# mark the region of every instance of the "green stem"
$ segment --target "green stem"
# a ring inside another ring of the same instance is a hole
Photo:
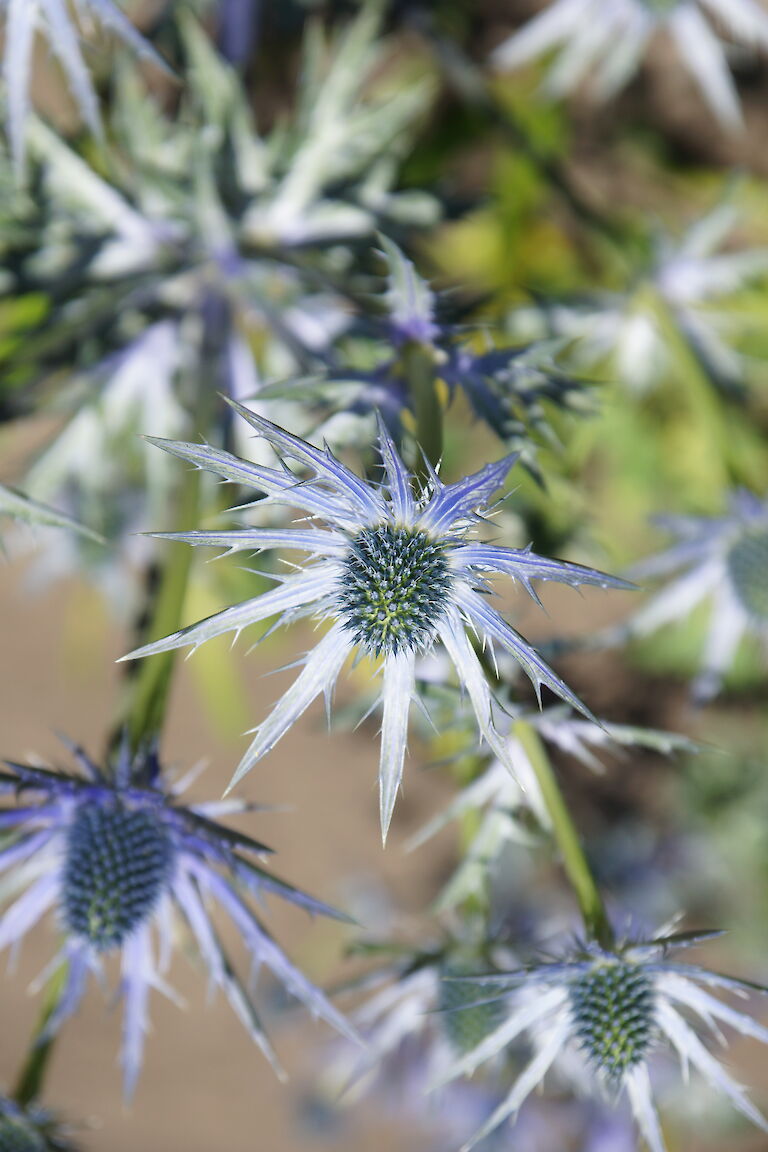
[[[405,345],[402,351],[402,363],[410,394],[412,410],[415,418],[415,434],[417,442],[427,460],[434,468],[439,464],[443,449],[443,411],[437,391],[437,376],[434,355],[430,347],[412,341]],[[425,482],[430,475],[424,459],[418,458],[414,472],[420,482]]]
[[[48,1063],[53,1050],[55,1036],[46,1034],[46,1029],[51,1018],[58,1006],[66,984],[68,965],[65,961],[58,967],[49,981],[43,1006],[30,1044],[25,1062],[18,1078],[12,1097],[24,1108],[39,1097]]]
[[[134,676],[127,681],[128,689],[123,709],[124,722],[132,753],[159,734],[163,722],[176,654],[172,651],[144,658],[134,670]],[[187,546],[176,545],[171,551],[162,573],[151,617],[141,642],[150,643],[178,630],[181,625],[187,585],[194,551]],[[198,470],[186,468],[180,482],[174,523],[176,530],[185,531],[198,526],[199,518],[201,475]]]
[[[603,902],[561,792],[542,741],[533,727],[525,721],[516,721],[513,726],[513,735],[521,744],[533,768],[541,793],[552,823],[553,835],[559,849],[566,874],[574,890],[588,937],[608,949],[615,943],[613,933]]]

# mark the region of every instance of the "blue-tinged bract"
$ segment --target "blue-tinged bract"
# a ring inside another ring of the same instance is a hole
[[[265,966],[292,996],[351,1039],[355,1034],[322,992],[303,976],[276,944],[256,914],[249,898],[272,893],[310,912],[344,919],[343,915],[269,873],[259,861],[270,850],[248,836],[218,822],[217,816],[250,809],[244,802],[221,802],[184,806],[177,800],[186,783],[171,784],[153,752],[131,758],[123,748],[113,774],[105,771],[73,745],[77,774],[13,762],[0,777],[0,793],[16,801],[0,808],[0,825],[5,835],[0,852],[0,872],[6,874],[15,897],[0,915],[0,948],[13,948],[50,911],[54,909],[63,940],[51,970],[63,969],[63,990],[45,1033],[50,1036],[79,1008],[89,972],[99,973],[105,958],[118,956],[121,970],[120,993],[124,1007],[122,1058],[125,1096],[133,1094],[141,1065],[150,990],[174,996],[164,977],[172,950],[176,919],[184,924],[214,986],[222,989],[252,1038],[280,1073],[280,1068],[259,1017],[252,991],[242,982],[222,944],[209,907],[217,906],[232,923],[255,970]]]
[[[672,516],[658,517],[658,525],[678,539],[672,547],[636,565],[632,572],[639,578],[670,577],[666,587],[654,595],[629,624],[630,632],[645,634],[685,617],[704,601],[710,601],[711,615],[703,656],[703,668],[694,683],[694,694],[703,701],[717,693],[743,639],[751,635],[761,642],[764,652],[768,652],[768,503],[743,489],[732,494],[726,514],[720,517]]]
[[[712,934],[663,934],[649,941],[626,939],[607,949],[590,942],[576,948],[563,961],[546,961],[506,973],[466,977],[484,1004],[500,1000],[505,1006],[503,1020],[471,1051],[462,1055],[436,1083],[440,1084],[471,1073],[525,1038],[533,1047],[533,1055],[489,1120],[461,1150],[467,1152],[510,1117],[514,1120],[532,1092],[541,1085],[553,1065],[576,1061],[580,1082],[591,1082],[594,1092],[612,1101],[625,1092],[638,1127],[651,1152],[666,1152],[652,1091],[649,1064],[658,1046],[667,1045],[677,1054],[685,1071],[692,1067],[714,1091],[724,1094],[734,1107],[756,1125],[768,1132],[768,1123],[736,1082],[705,1045],[699,1032],[708,1029],[722,1040],[718,1025],[725,1024],[738,1033],[768,1043],[768,1029],[710,992],[712,988],[742,997],[751,991],[766,991],[748,983],[674,960],[670,955],[676,948],[690,946]]]
[[[467,981],[446,981],[441,977],[469,972],[492,952],[510,963],[511,953],[478,938],[478,926],[469,920],[460,922],[441,941],[417,951],[397,942],[369,942],[361,946],[361,952],[374,961],[374,967],[346,990],[363,995],[361,1002],[350,1014],[364,1042],[364,1048],[335,1040],[324,1059],[319,1089],[337,1107],[359,1102],[362,1097],[371,1106],[395,1107],[401,1120],[443,1137],[440,1147],[455,1147],[486,1119],[500,1100],[500,1067],[508,1061],[506,1055],[481,1081],[449,1083],[439,1094],[429,1094],[429,1085],[446,1072],[454,1060],[493,1031],[505,1010],[499,1000],[488,1001]],[[501,1142],[489,1141],[483,1152],[502,1148]]]
[[[546,78],[545,87],[552,96],[563,97],[587,81],[598,99],[606,100],[616,94],[633,78],[657,34],[663,30],[671,36],[679,58],[722,127],[733,132],[743,126],[738,93],[729,69],[727,50],[730,39],[764,51],[768,48],[768,15],[757,0],[555,0],[496,49],[492,60],[501,71],[520,67],[554,49],[560,51]]]
[[[382,422],[378,444],[386,476],[383,486],[362,480],[327,449],[322,452],[239,405],[232,406],[281,457],[279,468],[260,467],[203,444],[154,441],[168,452],[224,478],[266,494],[268,500],[300,509],[323,526],[315,527],[162,533],[163,538],[238,552],[283,548],[307,552],[309,561],[285,576],[274,576],[278,587],[131,653],[124,660],[199,644],[213,637],[274,617],[285,623],[310,614],[330,626],[307,658],[298,679],[255,731],[255,735],[234,776],[233,784],[272,748],[320,693],[329,697],[345,662],[356,647],[369,657],[383,656],[381,701],[380,810],[382,834],[386,837],[403,772],[410,704],[415,692],[417,658],[439,641],[447,653],[472,704],[480,734],[498,757],[511,768],[507,746],[495,726],[493,693],[471,638],[492,649],[496,645],[517,661],[539,692],[543,684],[589,717],[588,710],[526,640],[509,625],[493,605],[486,575],[496,573],[513,577],[537,600],[531,580],[551,580],[575,586],[628,587],[627,583],[586,567],[540,557],[528,549],[519,550],[481,543],[473,532],[502,486],[515,458],[508,456],[455,483],[444,484],[433,470],[427,487],[418,492]],[[298,476],[285,461],[298,462],[308,475]]]
[[[303,394],[312,403],[359,417],[379,412],[397,444],[413,420],[413,398],[408,376],[408,353],[415,349],[426,361],[439,385],[452,397],[458,392],[463,393],[475,417],[487,425],[507,446],[520,452],[521,461],[540,482],[542,478],[536,459],[539,443],[558,445],[552,418],[555,411],[584,412],[590,403],[585,382],[564,371],[556,361],[561,341],[548,339],[496,348],[486,340],[486,350],[477,350],[471,327],[439,318],[439,299],[411,262],[389,238],[378,237],[387,266],[387,286],[383,301],[385,314],[370,310],[351,324],[350,333],[382,347],[381,362],[371,369],[358,369],[351,363],[331,367],[313,383],[298,382],[272,386],[267,393],[281,399]]]

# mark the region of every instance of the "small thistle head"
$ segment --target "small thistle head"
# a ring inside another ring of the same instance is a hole
[[[418,651],[425,649],[434,638],[452,580],[445,547],[423,531],[388,524],[364,528],[353,537],[340,582],[338,601],[347,628],[353,632],[356,640],[370,655],[393,654],[403,650]]]
[[[1,1116],[0,1121],[0,1152],[46,1152],[46,1143],[42,1135],[23,1119],[9,1116]]]
[[[98,952],[106,952],[120,946],[128,935],[151,914],[171,872],[174,850],[167,829],[154,813],[145,809],[131,809],[121,804],[84,803],[79,809],[69,829],[62,883],[62,905],[66,926],[71,933],[88,941]]]
[[[502,1023],[507,1013],[504,999],[490,999],[488,989],[480,983],[465,979],[450,979],[456,972],[448,971],[445,978],[440,980],[439,1008],[446,1038],[457,1055],[465,1055],[478,1046],[486,1036]]]
[[[741,605],[749,616],[764,625],[768,620],[768,529],[761,527],[750,529],[741,534],[728,550],[726,560],[728,572],[733,589]]]
[[[655,1023],[655,1001],[653,981],[643,966],[620,959],[602,960],[575,976],[569,986],[570,1007],[577,1041],[590,1062],[611,1086],[619,1087],[627,1072],[645,1059],[653,1039]]]

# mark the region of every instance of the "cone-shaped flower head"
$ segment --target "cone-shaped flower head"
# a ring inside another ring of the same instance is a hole
[[[543,558],[529,551],[487,545],[472,538],[472,531],[503,483],[515,457],[507,457],[458,482],[445,485],[433,471],[428,489],[418,494],[386,430],[380,425],[379,448],[387,477],[383,486],[365,482],[326,450],[321,451],[236,404],[232,405],[283,457],[300,462],[310,476],[296,476],[282,458],[280,468],[259,467],[206,445],[155,440],[165,450],[232,481],[265,492],[269,500],[291,505],[323,523],[323,527],[163,533],[166,538],[235,551],[285,548],[308,552],[309,562],[279,580],[278,587],[131,653],[126,660],[200,643],[275,616],[283,622],[311,613],[331,625],[307,659],[297,680],[259,727],[235,774],[233,784],[270,750],[321,692],[329,696],[347,658],[355,649],[382,662],[382,707],[380,805],[382,833],[386,836],[403,771],[410,703],[415,691],[415,660],[439,641],[444,646],[473,705],[480,733],[504,762],[508,762],[506,746],[494,725],[492,693],[468,633],[513,655],[538,689],[543,684],[589,716],[583,705],[523,637],[508,624],[491,603],[484,574],[494,572],[513,576],[536,598],[530,581],[541,578],[574,585],[629,586],[590,568]]]
[[[768,49],[768,14],[757,0],[555,0],[496,49],[495,62],[501,70],[519,67],[555,48],[562,49],[547,78],[546,87],[553,96],[565,96],[588,78],[598,99],[608,99],[627,84],[635,73],[653,38],[662,29],[670,34],[684,68],[688,71],[723,128],[733,130],[741,126],[741,111],[737,91],[728,66],[726,35],[748,46]]]
[[[678,537],[678,542],[667,550],[635,566],[633,573],[638,577],[673,576],[667,586],[650,600],[630,623],[630,629],[643,635],[692,612],[697,605],[706,600],[711,601],[711,617],[703,658],[703,669],[693,686],[698,699],[707,699],[717,692],[743,638],[748,635],[755,635],[768,651],[768,503],[741,489],[732,495],[727,515],[720,517],[659,517],[658,525]]]
[[[9,875],[16,898],[0,916],[0,948],[14,947],[49,910],[55,909],[64,940],[51,968],[65,967],[64,989],[48,1026],[51,1034],[80,1004],[89,971],[99,972],[106,957],[119,957],[124,1017],[122,1058],[126,1096],[133,1092],[140,1068],[151,988],[174,997],[163,977],[172,951],[174,919],[178,917],[186,927],[214,985],[221,988],[256,1042],[280,1072],[250,993],[241,982],[223,948],[208,908],[215,903],[233,923],[255,968],[266,966],[291,994],[346,1035],[354,1035],[329,1000],[300,973],[278,947],[250,906],[249,897],[271,892],[307,910],[342,918],[341,914],[271,875],[258,861],[270,850],[246,835],[218,823],[216,816],[249,809],[243,802],[221,802],[184,807],[176,800],[186,782],[173,785],[163,776],[154,753],[132,758],[123,750],[113,776],[104,772],[78,748],[72,747],[80,771],[76,776],[31,765],[10,764],[11,774],[0,774],[0,794],[17,797],[17,805],[0,808],[0,827],[11,834],[0,850],[0,871]]]
[[[598,1093],[613,1099],[625,1091],[640,1131],[651,1152],[664,1152],[664,1141],[652,1096],[649,1061],[657,1047],[665,1043],[676,1052],[685,1071],[692,1066],[711,1088],[724,1094],[743,1115],[768,1132],[768,1124],[744,1092],[704,1044],[694,1022],[722,1039],[717,1025],[724,1023],[740,1033],[768,1043],[768,1029],[712,994],[711,987],[742,996],[756,986],[668,958],[672,949],[693,944],[709,935],[684,934],[661,936],[648,942],[622,941],[609,951],[591,943],[577,949],[564,962],[549,962],[501,975],[473,976],[467,980],[475,990],[483,989],[478,1003],[502,1001],[506,1009],[503,1021],[472,1050],[459,1058],[439,1082],[470,1073],[524,1037],[533,1044],[534,1055],[487,1123],[464,1148],[466,1152],[509,1117],[515,1117],[530,1094],[541,1083],[554,1063],[566,1057],[580,1065],[587,1083],[591,1082]]]

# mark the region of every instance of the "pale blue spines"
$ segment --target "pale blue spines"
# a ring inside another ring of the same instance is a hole
[[[274,617],[284,623],[310,614],[331,626],[307,657],[298,679],[259,726],[233,778],[232,785],[275,745],[319,694],[329,697],[347,658],[359,643],[365,652],[383,654],[382,720],[379,782],[382,836],[386,837],[403,771],[410,705],[416,689],[416,657],[437,642],[444,648],[473,707],[480,735],[504,763],[511,767],[506,746],[495,727],[493,691],[469,635],[491,650],[497,645],[518,661],[539,694],[543,684],[589,717],[589,711],[533,648],[495,609],[484,575],[498,572],[517,580],[537,600],[532,580],[553,580],[573,586],[631,587],[625,582],[588,568],[538,556],[531,551],[484,544],[474,536],[517,458],[509,455],[452,484],[445,484],[433,470],[427,486],[418,489],[381,421],[378,442],[384,473],[383,485],[364,481],[326,449],[318,449],[232,401],[232,406],[280,458],[277,469],[255,465],[207,445],[153,440],[160,447],[186,461],[266,495],[265,503],[287,504],[321,523],[316,527],[160,533],[164,538],[236,552],[284,548],[306,552],[309,558],[289,575],[276,577],[277,587],[130,653],[124,660],[199,644],[228,631],[237,634],[252,623]],[[412,565],[410,585],[401,584],[394,560]],[[381,609],[382,598],[392,593],[394,608]],[[302,474],[290,470],[288,460],[300,465]]]
[[[174,997],[165,978],[178,922],[184,927],[207,972],[212,987],[220,988],[255,1042],[282,1076],[281,1069],[260,1019],[253,995],[236,974],[211,915],[214,905],[230,920],[255,968],[263,966],[311,1012],[354,1040],[354,1032],[324,994],[301,974],[275,942],[252,907],[252,900],[270,892],[312,913],[345,919],[344,915],[281,880],[261,866],[268,847],[218,822],[217,816],[250,809],[248,804],[232,802],[182,806],[177,799],[186,782],[174,784],[162,773],[154,753],[130,758],[124,748],[112,778],[75,746],[78,773],[73,775],[32,765],[10,764],[11,773],[0,775],[0,793],[17,802],[0,809],[0,828],[10,833],[0,852],[0,871],[14,879],[15,897],[0,915],[0,949],[16,947],[30,929],[51,911],[56,912],[64,937],[52,967],[65,966],[64,989],[45,1033],[50,1036],[79,1007],[90,972],[101,973],[104,954],[118,952],[121,972],[120,993],[124,1009],[122,1057],[125,1096],[132,1095],[140,1071],[151,990]]]
[[[629,630],[642,635],[688,616],[705,600],[710,606],[710,616],[702,657],[702,669],[694,681],[694,693],[698,699],[705,700],[717,693],[743,639],[750,635],[761,641],[764,649],[768,643],[768,508],[768,502],[745,490],[740,490],[731,494],[726,514],[718,517],[670,516],[657,518],[658,525],[677,539],[671,547],[635,565],[633,575],[640,579],[666,577],[667,581],[628,623]]]
[[[766,989],[671,958],[675,949],[694,945],[712,934],[680,933],[660,936],[648,941],[626,939],[607,949],[590,942],[576,948],[562,961],[545,961],[502,974],[466,978],[491,1002],[497,997],[506,1005],[503,1021],[471,1051],[460,1056],[434,1086],[473,1072],[524,1038],[531,1044],[533,1054],[492,1116],[461,1151],[467,1152],[507,1119],[515,1119],[531,1093],[541,1085],[553,1065],[583,1085],[585,1075],[598,1096],[607,1086],[615,1097],[624,1092],[639,1130],[651,1152],[665,1152],[665,1145],[652,1091],[648,1065],[658,1044],[673,1049],[687,1074],[689,1067],[751,1122],[768,1132],[768,1122],[702,1040],[702,1032],[710,1030],[722,1041],[719,1024],[768,1044],[768,1028],[711,993],[710,989],[741,996]]]

